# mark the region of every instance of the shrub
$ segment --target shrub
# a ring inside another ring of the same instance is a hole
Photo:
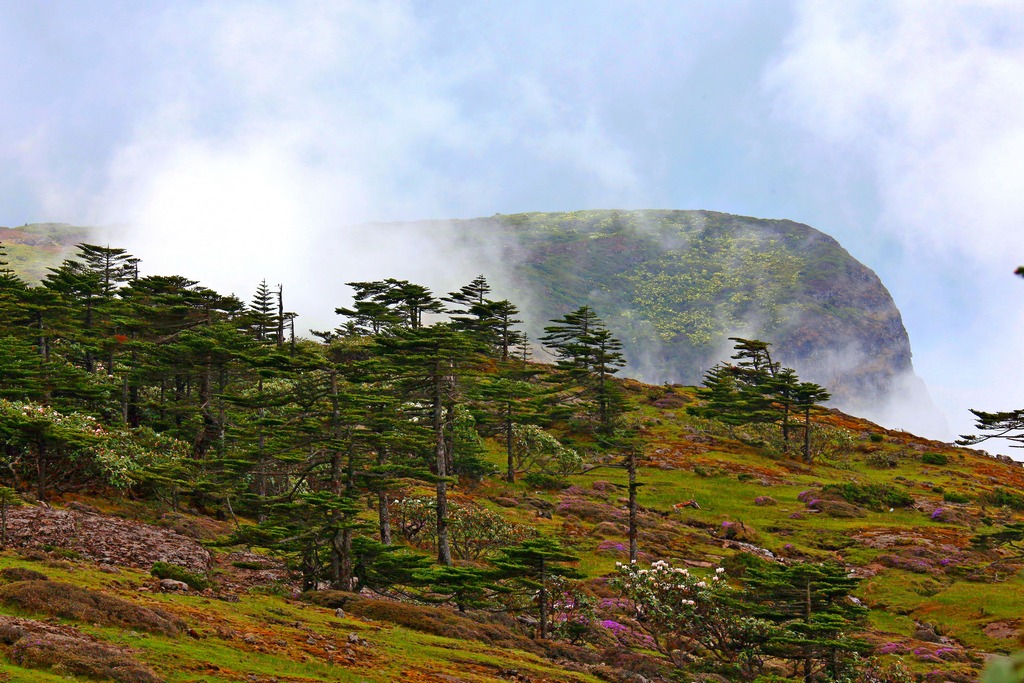
[[[182,567],[174,564],[158,561],[153,566],[150,573],[157,578],[162,579],[171,579],[185,583],[194,590],[200,591],[210,587],[210,583],[204,576],[193,573]]]
[[[14,567],[8,567],[0,571],[0,578],[8,582],[31,581],[45,581],[49,579],[45,574],[31,569]]]
[[[843,484],[830,484],[823,487],[822,491],[823,495],[835,495],[850,503],[878,511],[885,508],[908,507],[914,505],[914,499],[906,492],[884,484],[865,484],[845,483]]]
[[[51,669],[66,675],[115,680],[121,683],[160,683],[161,679],[150,669],[137,661],[125,650],[89,641],[84,637],[79,638],[55,633],[40,633],[18,639],[10,649],[10,657],[17,665],[37,669]]]
[[[480,505],[468,502],[450,502],[448,509],[448,533],[453,555],[464,560],[475,560],[486,554],[502,547],[514,544],[536,535],[536,529],[510,521],[504,516]],[[410,497],[394,501],[391,505],[393,524],[409,542],[420,547],[436,547],[436,503],[433,497]]]
[[[970,496],[954,491],[948,491],[943,493],[943,501],[950,503],[958,503],[962,504],[969,503],[971,500]]]
[[[523,478],[524,483],[528,486],[540,490],[561,490],[569,487],[569,482],[560,477],[547,474],[540,472],[531,472],[526,474]]]
[[[114,596],[56,581],[23,581],[0,587],[0,602],[27,612],[42,613],[61,618],[141,630],[169,635],[175,635],[184,628],[184,622],[162,610],[143,607]]]
[[[870,466],[883,469],[897,467],[898,463],[898,459],[895,453],[887,451],[879,451],[869,453],[866,459],[867,464]]]
[[[876,433],[872,433],[868,436],[871,443],[880,443],[884,442],[884,435]]]
[[[921,462],[924,464],[943,466],[948,463],[948,456],[940,453],[923,453],[921,457]]]
[[[481,622],[471,617],[458,614],[449,609],[439,607],[416,605],[390,600],[376,600],[354,595],[351,599],[343,600],[343,607],[347,613],[366,619],[387,622],[429,634],[475,641],[498,647],[506,647],[540,653],[538,647],[529,639],[512,631],[505,624]]]
[[[1009,491],[1001,487],[997,487],[983,497],[985,502],[992,506],[1001,507],[1008,507],[1012,509],[1020,511],[1024,510],[1024,495]]]

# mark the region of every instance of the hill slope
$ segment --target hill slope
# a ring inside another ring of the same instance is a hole
[[[644,631],[606,579],[626,557],[622,469],[604,468],[571,477],[569,488],[545,490],[488,479],[476,487],[460,487],[452,500],[465,507],[478,506],[557,538],[582,559],[577,563],[596,602],[583,645],[531,640],[529,626],[487,611],[462,613],[367,595],[359,597],[328,591],[298,596],[297,585],[274,559],[209,541],[229,534],[233,524],[169,510],[164,504],[103,497],[87,499],[105,512],[65,498],[67,509],[27,508],[11,511],[11,539],[18,549],[0,552],[0,646],[11,681],[58,681],[88,655],[121,658],[121,672],[99,678],[126,681],[405,681],[443,683],[523,682],[630,683],[670,680],[670,661],[646,651]],[[969,540],[1024,520],[1024,470],[1015,464],[893,431],[832,411],[822,417],[820,455],[811,466],[773,454],[762,433],[735,432],[685,413],[695,399],[692,389],[625,383],[633,407],[628,417],[642,426],[643,456],[640,471],[640,564],[663,559],[701,574],[723,565],[736,577],[758,556],[782,563],[836,561],[862,581],[854,594],[870,609],[863,633],[880,670],[890,670],[892,682],[901,668],[913,671],[920,680],[974,681],[990,653],[1012,651],[1022,633],[1024,561],[1009,549],[974,547]],[[215,587],[200,593],[165,587],[145,572],[156,558],[208,574]],[[157,617],[71,589],[69,584],[157,611]],[[59,638],[62,648],[33,648],[34,639]],[[42,586],[27,570],[42,572],[62,585]],[[410,534],[414,544],[429,552],[430,542]],[[492,443],[489,457],[500,463],[500,445]],[[426,486],[405,495],[430,495]],[[87,603],[95,608],[89,613],[74,611]]]

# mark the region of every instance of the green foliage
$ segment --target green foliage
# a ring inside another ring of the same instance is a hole
[[[924,464],[943,466],[947,464],[949,460],[947,456],[943,454],[926,452],[921,455],[921,462]]]
[[[154,563],[150,571],[153,576],[162,579],[170,579],[186,583],[192,589],[198,591],[204,590],[211,585],[209,581],[205,576],[192,572],[181,566],[165,562],[159,561]]]
[[[504,547],[535,537],[538,533],[532,528],[509,521],[506,517],[478,504],[451,502],[448,507],[449,518],[448,531],[453,555],[462,560],[476,560],[499,551]],[[431,497],[411,497],[394,501],[391,506],[392,518],[397,529],[408,542],[420,547],[436,547],[436,500]]]
[[[541,474],[556,477],[564,477],[582,469],[584,462],[582,456],[575,450],[564,446],[553,436],[541,428],[534,425],[521,425],[515,424],[512,428],[512,454],[517,471]]]
[[[1011,657],[997,657],[990,662],[981,678],[981,683],[1019,683],[1024,682],[1024,654],[1018,654]]]
[[[764,663],[760,650],[769,637],[772,629],[770,622],[746,615],[737,602],[738,592],[726,581],[723,569],[719,568],[708,578],[692,575],[688,569],[674,567],[663,561],[656,561],[647,569],[634,564],[617,564],[617,575],[612,582],[630,602],[636,622],[651,636],[657,649],[669,657],[692,644],[697,645],[699,652],[718,664],[720,671],[737,679],[749,681],[757,677]],[[682,668],[684,660],[677,660],[676,665]]]
[[[1007,507],[1014,510],[1020,511],[1024,511],[1024,494],[1008,490],[1002,487],[996,487],[982,497],[985,504],[997,507]]]
[[[829,484],[823,487],[821,492],[825,495],[833,494],[853,504],[877,511],[892,508],[911,507],[914,503],[913,497],[905,491],[888,485],[880,484],[866,484],[845,483],[841,484]]]
[[[955,491],[943,491],[943,500],[950,503],[963,504],[969,503],[971,500],[971,496]]]

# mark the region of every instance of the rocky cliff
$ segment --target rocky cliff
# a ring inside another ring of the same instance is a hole
[[[767,220],[706,211],[606,211],[532,213],[445,222],[469,248],[479,251],[482,272],[497,251],[516,296],[530,315],[530,333],[536,338],[546,321],[584,304],[592,305],[624,343],[629,365],[625,372],[651,383],[698,383],[708,368],[731,353],[730,336],[754,337],[772,342],[775,359],[833,391],[836,404],[854,409],[875,403],[901,389],[904,377],[913,377],[909,338],[890,294],[873,271],[852,257],[836,240],[812,227],[786,220]],[[430,231],[432,221],[412,224]]]

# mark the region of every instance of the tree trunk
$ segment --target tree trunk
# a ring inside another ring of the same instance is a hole
[[[631,564],[635,564],[638,559],[637,489],[636,476],[636,455],[635,450],[631,449],[627,460],[628,476],[629,518],[629,526],[628,531],[629,539],[629,559]]]
[[[547,600],[546,579],[545,562],[541,558],[540,565],[540,587],[538,595],[540,624],[540,639],[546,639],[548,627],[547,622]]]
[[[805,409],[804,432],[804,458],[806,463],[810,464],[812,460],[810,448],[810,435],[811,431],[810,414],[810,409],[809,407]]]
[[[45,502],[46,480],[47,476],[46,461],[46,447],[45,442],[41,441],[36,444],[37,491],[37,499],[41,502]]]
[[[378,502],[379,531],[381,543],[388,545],[392,545],[392,535],[390,515],[390,511],[388,505],[388,492],[382,486],[377,495]],[[387,446],[380,446],[377,450],[377,465],[382,468],[387,464],[388,458]]]
[[[444,378],[441,373],[441,364],[438,360],[435,364],[433,400],[433,417],[432,426],[434,430],[435,442],[435,456],[437,472],[436,499],[436,532],[438,548],[438,563],[447,566],[452,565],[452,559],[448,536],[447,503],[447,463],[446,442],[444,430],[443,407],[443,386]]]
[[[509,483],[515,483],[515,478],[513,448],[513,432],[512,409],[512,401],[506,402],[506,408],[504,429],[506,437],[506,448],[507,464],[506,481]]]

